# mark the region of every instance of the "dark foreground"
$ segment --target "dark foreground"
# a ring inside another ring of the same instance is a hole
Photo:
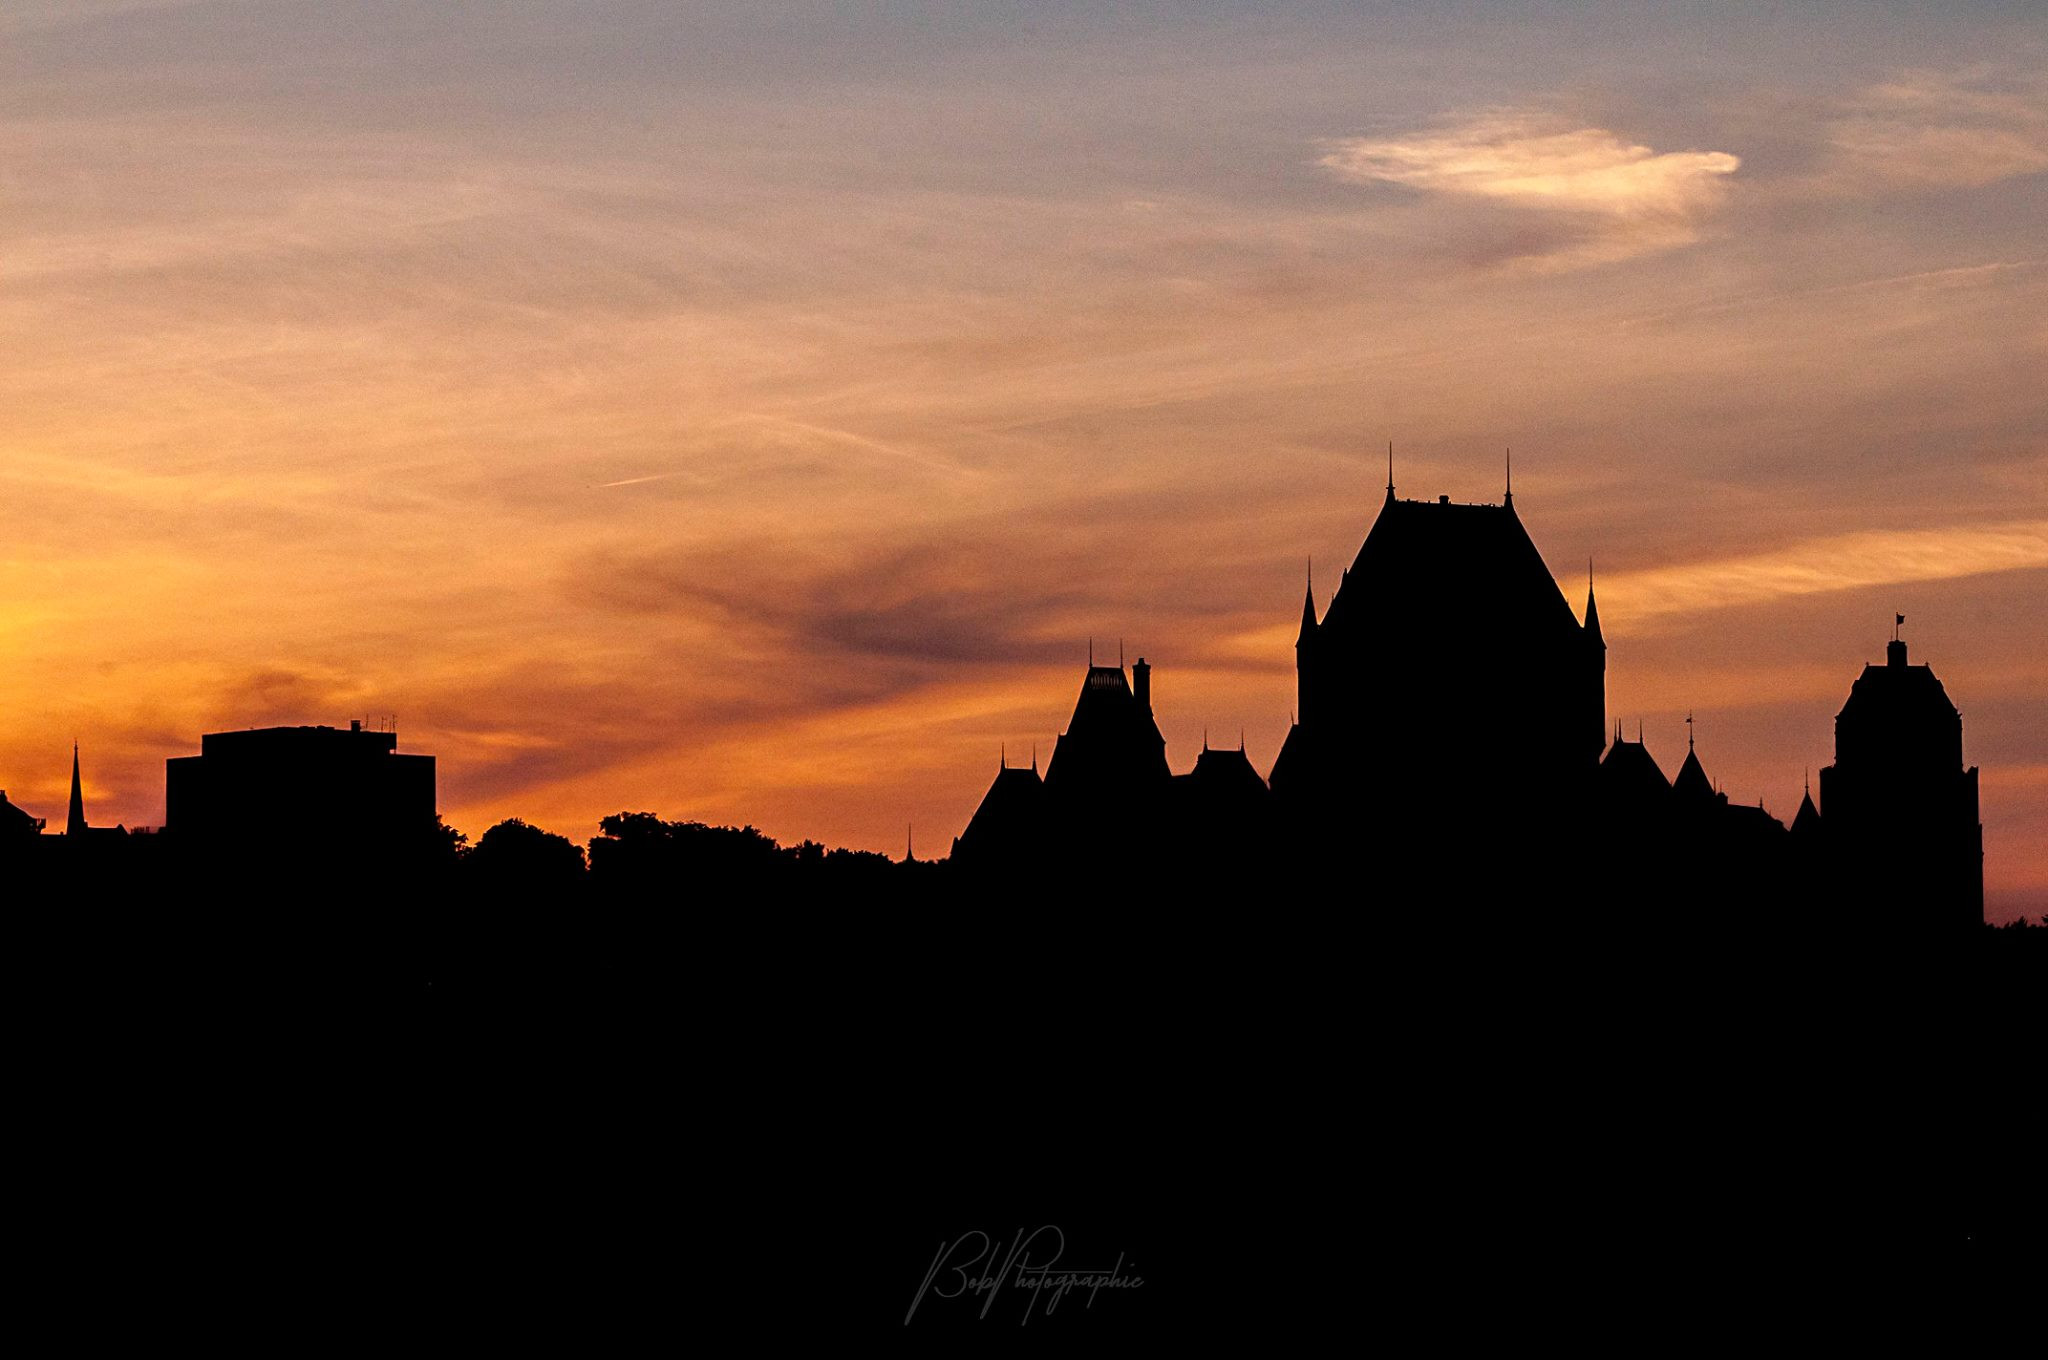
[[[504,883],[423,897],[400,882],[347,878],[279,895],[255,877],[219,882],[207,900],[139,900],[128,890],[17,906],[15,964],[23,979],[15,1161],[30,1285],[83,1338],[133,1324],[228,1343],[683,1345],[736,1333],[748,1352],[814,1339],[910,1344],[1217,1345],[1689,1337],[1790,1305],[1811,1313],[2038,1287],[2042,935],[1859,932],[1847,907],[1772,933],[1660,922],[1655,910],[1595,921],[1382,880],[1377,902],[1350,912],[1291,908],[1287,882],[1183,883],[1151,897],[1138,885],[963,883],[933,870],[916,891],[881,894],[848,879],[749,893],[742,878],[684,891],[561,895]]]

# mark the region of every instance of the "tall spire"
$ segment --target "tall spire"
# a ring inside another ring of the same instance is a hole
[[[1314,634],[1318,626],[1313,595],[1312,560],[1311,558],[1300,631],[1297,642],[1298,646]]]
[[[87,828],[83,804],[78,747],[74,742],[74,754],[66,832],[67,835],[81,835]]]
[[[1589,637],[1604,644],[1596,604],[1593,580],[1593,560],[1589,556],[1588,565],[1588,589],[1584,628]]]

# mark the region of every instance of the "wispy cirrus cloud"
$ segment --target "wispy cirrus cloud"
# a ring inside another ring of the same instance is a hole
[[[2020,521],[1901,532],[1859,532],[1791,544],[1777,551],[1722,560],[1674,564],[1607,579],[1601,585],[1603,612],[1612,620],[1644,630],[1674,617],[1816,593],[2048,567],[2048,521]]]
[[[1573,127],[1539,115],[1496,111],[1432,131],[1387,138],[1349,138],[1329,141],[1320,165],[1352,182],[1395,184],[1436,194],[1494,202],[1519,213],[1542,215],[1549,229],[1513,257],[1519,264],[1545,269],[1574,268],[1672,249],[1699,240],[1704,222],[1720,208],[1727,194],[1727,179],[1742,163],[1736,155],[1717,151],[1658,152],[1600,127]]]
[[[2048,82],[2037,75],[2017,76],[1982,68],[1963,72],[1914,71],[1868,87],[1851,99],[1827,131],[1833,160],[1826,179],[1835,187],[1850,190],[1895,187],[1975,187],[2048,169]]]

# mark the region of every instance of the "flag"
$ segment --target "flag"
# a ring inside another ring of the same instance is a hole
[[[1895,617],[1895,623],[1898,625],[1902,625],[1905,619],[1904,614],[1897,614]]]

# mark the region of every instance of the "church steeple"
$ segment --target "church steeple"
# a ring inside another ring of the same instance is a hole
[[[74,742],[74,754],[66,832],[67,835],[82,835],[87,828],[83,805],[78,746]]]

